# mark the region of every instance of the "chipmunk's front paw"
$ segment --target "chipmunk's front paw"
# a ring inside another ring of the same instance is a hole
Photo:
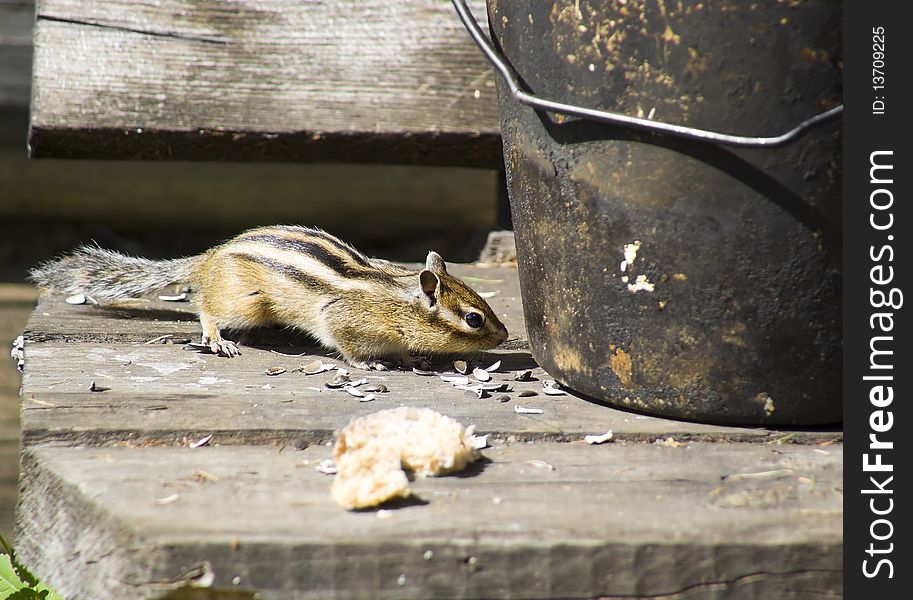
[[[241,354],[239,347],[236,343],[228,340],[225,340],[220,336],[216,338],[212,338],[204,336],[201,341],[201,346],[207,347],[214,354],[232,358]]]
[[[216,354],[222,355],[230,358],[238,356],[241,354],[240,350],[237,344],[234,342],[226,340],[220,340],[210,344],[211,350]]]

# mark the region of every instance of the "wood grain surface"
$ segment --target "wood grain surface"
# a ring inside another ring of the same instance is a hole
[[[324,598],[635,598],[693,599],[841,597],[842,591],[842,434],[836,431],[779,431],[674,421],[613,409],[574,395],[550,396],[541,391],[547,375],[529,355],[516,268],[450,265],[480,292],[494,292],[489,302],[513,334],[505,347],[472,357],[482,367],[501,359],[491,378],[512,388],[482,400],[435,377],[403,371],[363,373],[389,390],[367,404],[324,385],[333,374],[307,375],[295,369],[315,358],[334,359],[292,331],[256,330],[234,360],[182,349],[183,339],[196,339],[199,329],[189,304],[142,300],[113,307],[65,304],[60,297],[43,296],[27,327],[22,395],[23,445],[22,495],[17,514],[17,549],[31,569],[70,598],[299,599]],[[314,470],[329,455],[333,434],[355,416],[404,405],[433,408],[488,436],[485,460],[457,476],[414,481],[415,498],[358,513],[342,510],[329,497],[331,478]],[[585,443],[584,436],[613,430],[615,440],[599,447]],[[515,381],[515,374],[529,369],[535,381]],[[542,414],[517,414],[516,406],[541,409]],[[448,371],[451,361],[438,358],[434,368]],[[268,367],[284,367],[286,372],[268,376]],[[209,446],[190,447],[205,437]]]
[[[331,352],[314,346],[308,338],[292,331],[267,329],[227,335],[244,343],[239,361],[181,349],[184,342],[199,340],[199,326],[191,304],[142,299],[111,306],[68,305],[58,296],[43,296],[26,329],[26,365],[23,377],[23,438],[27,444],[61,441],[102,446],[118,442],[172,444],[183,438],[213,434],[224,444],[288,444],[300,439],[312,442],[326,441],[352,417],[399,405],[428,406],[474,423],[480,432],[530,439],[578,439],[612,429],[620,439],[652,441],[670,436],[686,439],[769,442],[782,434],[761,428],[738,428],[664,419],[617,410],[570,395],[549,396],[542,393],[542,381],[549,378],[529,354],[516,267],[482,268],[470,265],[451,265],[450,272],[470,279],[477,291],[497,294],[488,300],[512,335],[502,348],[474,356],[475,363],[483,367],[502,361],[492,380],[507,382],[512,388],[507,402],[497,402],[498,392],[482,400],[435,377],[420,376],[408,371],[365,373],[371,382],[382,383],[391,391],[368,404],[323,386],[333,373],[308,376],[295,369],[318,358],[344,366]],[[808,443],[840,437],[833,432],[804,431],[793,434]],[[518,415],[513,409],[518,405],[544,410],[542,415]],[[454,370],[448,360],[438,357],[433,364],[440,373]],[[536,381],[514,382],[515,374],[532,369]],[[277,377],[265,374],[271,366],[288,370]],[[88,391],[92,382],[109,389],[101,393]],[[178,344],[146,343],[162,336]],[[537,391],[536,396],[520,398],[520,391]]]
[[[37,10],[32,106],[31,152],[36,157],[176,158],[255,160],[320,160],[326,162],[396,162],[496,166],[501,163],[493,73],[463,27],[451,5],[441,0],[334,2],[296,2],[277,0],[242,0],[236,2],[173,0],[151,3],[122,0],[100,3],[71,0],[40,0]],[[475,14],[484,20],[484,2],[474,1]]]
[[[300,450],[259,447],[173,448],[33,448],[26,453],[26,504],[34,513],[22,523],[21,538],[45,540],[20,550],[27,562],[55,583],[67,598],[156,598],[210,576],[208,598],[306,599],[339,598],[778,598],[838,597],[841,588],[842,448],[836,447],[731,445],[692,443],[678,447],[643,444],[578,445],[541,442],[530,444],[494,440],[484,462],[459,476],[416,480],[411,486],[418,498],[379,510],[346,512],[329,498],[330,478],[314,469],[331,451],[323,445]]]

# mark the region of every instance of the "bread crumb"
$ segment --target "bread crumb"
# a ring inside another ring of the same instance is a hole
[[[401,407],[381,411],[352,420],[337,436],[332,455],[338,470],[331,488],[331,497],[348,510],[376,506],[388,500],[409,495],[408,479],[403,469],[411,471],[418,477],[438,476],[460,471],[481,456],[475,446],[472,426],[464,429],[456,420],[426,408]]]

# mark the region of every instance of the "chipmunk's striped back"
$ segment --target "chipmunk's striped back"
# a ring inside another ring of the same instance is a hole
[[[379,284],[396,285],[398,278],[415,275],[417,271],[406,269],[387,262],[369,258],[345,242],[321,230],[297,226],[272,226],[254,229],[243,233],[215,250],[227,252],[241,260],[261,265],[310,289],[328,291],[334,290],[372,289]]]

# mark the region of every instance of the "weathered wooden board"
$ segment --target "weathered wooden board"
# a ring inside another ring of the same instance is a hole
[[[502,365],[493,380],[511,383],[510,401],[498,402],[499,392],[481,400],[438,379],[403,371],[364,374],[372,381],[383,382],[390,391],[370,403],[362,403],[342,392],[323,387],[333,374],[307,376],[293,370],[320,356],[329,361],[332,354],[307,344],[308,339],[289,331],[261,330],[250,334],[250,345],[237,360],[182,350],[180,345],[146,344],[150,340],[168,334],[172,340],[198,340],[199,330],[191,305],[150,300],[134,301],[129,309],[65,304],[60,297],[44,296],[27,326],[23,386],[23,436],[27,444],[58,440],[84,444],[131,443],[172,443],[212,433],[218,443],[289,443],[302,439],[310,441],[326,440],[353,416],[400,405],[429,406],[477,427],[479,431],[532,439],[579,439],[584,435],[612,430],[623,439],[651,440],[660,437],[766,441],[784,434],[761,429],[735,428],[666,420],[616,410],[572,396],[543,395],[541,381],[547,378],[528,352],[516,269],[451,265],[452,273],[471,277],[477,290],[498,293],[489,300],[512,334],[502,349],[474,357],[482,367],[501,359]],[[806,441],[840,438],[837,432],[795,432]],[[531,368],[538,381],[514,382],[515,374]],[[544,410],[542,415],[519,415],[513,410],[517,405]],[[268,376],[265,369],[276,366],[288,371],[278,376]],[[436,359],[437,370],[448,371],[449,361]],[[110,389],[103,392],[89,392],[91,382]],[[537,397],[519,398],[522,390],[538,391]],[[282,356],[275,352],[308,354],[301,357]]]
[[[509,400],[479,399],[438,379],[404,371],[364,373],[390,389],[369,404],[322,386],[331,374],[306,375],[293,369],[325,353],[289,331],[258,330],[239,358],[229,359],[183,350],[179,344],[146,344],[156,336],[196,339],[197,327],[190,305],[145,300],[117,308],[66,305],[59,297],[43,297],[25,332],[25,367],[22,390],[23,452],[22,491],[17,520],[17,546],[27,564],[71,600],[106,598],[328,598],[644,598],[839,597],[842,592],[842,447],[838,431],[775,431],[671,421],[607,408],[572,395],[546,396],[540,390],[545,375],[528,354],[516,269],[455,265],[449,267],[481,291],[497,292],[489,301],[513,334],[506,347],[474,357],[481,365],[503,360],[492,379],[510,382]],[[316,463],[330,456],[329,440],[354,416],[402,405],[431,407],[489,434],[485,461],[457,477],[415,481],[418,500],[401,501],[378,511],[345,512],[329,499],[330,478],[315,471]],[[616,441],[599,447],[583,443],[583,435],[614,430]],[[513,375],[530,368],[538,381],[516,382]],[[541,408],[543,414],[516,414],[516,405]],[[189,443],[211,434],[208,447],[191,448]],[[288,371],[272,377],[264,371],[273,365]],[[304,356],[283,356],[272,351],[306,351]],[[520,398],[519,390],[539,390],[538,396]],[[89,392],[91,381],[107,390]]]
[[[842,449],[838,447],[728,445],[695,443],[673,448],[652,444],[540,444],[500,443],[483,452],[489,461],[461,476],[416,481],[412,487],[420,499],[380,511],[346,512],[332,502],[328,492],[331,478],[315,472],[315,463],[331,454],[324,445],[300,451],[258,447],[230,447],[190,449],[32,448],[25,455],[24,505],[32,512],[18,530],[20,556],[68,598],[153,598],[194,582],[211,586],[214,595],[197,597],[287,599],[334,598],[777,598],[842,597]],[[169,504],[156,501],[177,494]]]
[[[99,3],[76,0],[39,0],[37,13],[32,104],[31,153],[37,157],[271,160],[341,162],[399,162],[497,167],[501,160],[493,74],[448,2],[438,0],[334,2],[291,2],[280,0],[203,1],[175,0],[144,4],[123,0]],[[478,18],[485,19],[484,2],[472,2]]]

